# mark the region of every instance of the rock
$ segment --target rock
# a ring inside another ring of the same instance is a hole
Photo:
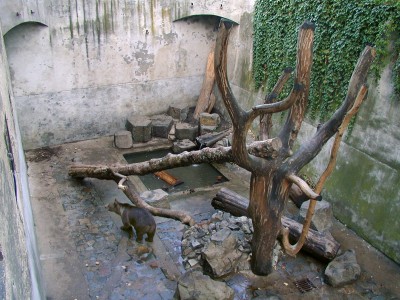
[[[353,282],[358,279],[361,273],[361,269],[356,259],[355,250],[348,250],[330,262],[325,270],[325,277],[328,284],[334,287],[340,287]]]
[[[311,228],[316,230],[320,232],[325,232],[330,230],[333,224],[333,211],[331,206],[329,202],[323,200],[321,201],[317,201],[314,213],[311,224]],[[299,214],[299,222],[304,222],[310,202],[310,200],[304,202],[301,206]]]
[[[130,131],[124,131],[119,131],[114,134],[114,143],[117,148],[122,149],[128,149],[132,147],[133,145],[132,135]]]
[[[247,256],[238,250],[238,244],[237,236],[230,229],[226,228],[217,232],[211,236],[211,241],[204,248],[202,252],[202,257],[204,261],[203,266],[205,272],[209,273],[212,277],[217,278],[222,277],[231,273],[238,271],[238,266],[244,263],[247,269],[250,267],[247,261]]]
[[[168,109],[168,115],[175,119],[177,119],[180,121],[182,121],[186,119],[189,111],[189,107],[185,105],[178,105],[174,106],[170,106]]]
[[[175,135],[177,139],[182,140],[188,139],[192,141],[194,141],[198,135],[198,127],[197,125],[193,125],[186,123],[177,123],[175,127]]]
[[[183,140],[182,140],[175,142],[174,143],[172,149],[173,153],[177,153],[175,154],[181,153],[185,151],[190,151],[194,149],[196,149],[196,144],[193,142],[187,139]]]
[[[158,115],[151,117],[152,121],[152,137],[168,138],[169,133],[173,124],[173,119],[171,116],[163,115]]]
[[[146,202],[152,206],[160,208],[167,208],[169,209],[170,207],[168,199],[168,193],[161,189],[155,189],[157,190],[146,191],[140,194],[140,197]]]
[[[140,143],[147,142],[151,139],[152,127],[152,121],[148,118],[144,116],[138,115],[134,115],[126,120],[126,129],[130,131],[132,135],[133,141],[135,143]]]
[[[209,276],[203,275],[200,271],[194,270],[190,270],[181,276],[178,282],[177,290],[174,298],[184,300],[194,299],[199,300],[232,300],[234,296],[234,290],[222,282],[212,280]]]

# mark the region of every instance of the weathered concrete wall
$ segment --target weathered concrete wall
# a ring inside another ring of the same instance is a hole
[[[170,104],[184,104],[195,105],[202,83],[207,57],[215,39],[219,15],[240,22],[244,17],[248,27],[254,1],[228,1],[220,8],[221,1],[197,1],[191,9],[190,1],[151,0],[69,1],[45,1],[47,27],[36,23],[24,23],[8,31],[5,38],[16,102],[25,149],[111,134],[124,127],[125,120],[130,114],[139,113],[148,115],[166,111]],[[238,53],[243,49],[248,51],[248,35],[243,42],[238,34],[232,41]],[[235,66],[238,54],[230,58]],[[211,16],[204,16],[208,8]]]
[[[392,100],[393,86],[391,80],[391,68],[387,67],[383,72],[381,79],[378,84],[370,80],[370,89],[368,97],[361,108],[351,137],[342,143],[335,171],[327,182],[323,196],[333,203],[336,216],[360,235],[395,261],[400,263],[400,172],[400,118],[400,103]],[[316,174],[321,174],[325,168],[329,158],[330,148],[326,146],[322,152],[305,171],[316,179]],[[305,126],[304,135],[310,136],[316,129],[311,126]]]
[[[36,241],[33,224],[27,180],[27,176],[21,140],[20,139],[19,128],[14,113],[15,109],[12,104],[13,98],[7,64],[6,54],[2,38],[0,38],[0,132],[1,136],[0,149],[0,173],[1,178],[0,195],[0,242],[4,256],[6,285],[5,290],[7,299],[43,299],[43,291],[40,279],[40,266],[36,248]]]

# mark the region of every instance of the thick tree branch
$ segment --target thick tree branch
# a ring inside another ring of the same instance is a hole
[[[296,153],[285,163],[288,173],[296,173],[313,159],[318,154],[329,139],[337,132],[339,127],[342,123],[345,116],[349,110],[353,105],[362,86],[366,81],[368,71],[375,57],[376,53],[375,49],[369,46],[366,46],[359,59],[350,80],[349,86],[346,98],[341,106],[327,122],[321,126],[312,139],[306,143],[304,143]],[[283,146],[285,145],[283,141]]]
[[[293,145],[301,126],[307,106],[310,82],[310,78],[312,63],[313,44],[315,25],[310,22],[304,22],[300,29],[298,37],[297,54],[295,77],[295,83],[302,85],[304,89],[298,99],[291,108],[286,121],[279,135],[282,141],[284,151],[289,152]]]
[[[118,189],[119,187],[129,199],[132,203],[139,207],[145,208],[153,215],[162,217],[171,218],[180,221],[185,224],[191,226],[195,224],[195,222],[191,216],[182,211],[173,210],[153,207],[147,203],[135,192],[135,188],[132,182],[126,177],[122,186],[118,185]]]
[[[201,150],[188,152],[184,152],[180,154],[169,154],[162,158],[149,160],[144,162],[124,165],[103,166],[99,165],[71,165],[67,173],[72,177],[79,178],[90,177],[100,179],[114,180],[118,182],[121,180],[121,176],[138,175],[143,175],[177,167],[186,166],[194,164],[206,163],[217,162],[215,163],[229,162],[233,162],[232,147],[221,147],[217,148],[204,148]],[[280,140],[276,138],[268,140],[254,142],[248,146],[247,151],[253,154],[267,159],[271,159],[277,156],[281,146]]]
[[[295,102],[301,94],[303,92],[304,88],[301,84],[295,84],[289,96],[283,100],[278,102],[266,104],[258,105],[252,108],[252,112],[250,114],[250,119],[254,120],[256,117],[263,114],[267,114],[279,112],[289,109]]]
[[[274,103],[279,96],[284,86],[290,77],[293,69],[289,67],[283,70],[283,72],[272,90],[265,98],[264,103],[267,104]],[[271,130],[273,125],[272,122],[272,114],[268,113],[260,117],[260,125],[259,140],[265,140],[269,138],[271,134]]]

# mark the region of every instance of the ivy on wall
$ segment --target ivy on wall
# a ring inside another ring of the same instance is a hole
[[[257,88],[263,87],[266,91],[270,91],[284,68],[290,66],[295,66],[297,39],[297,28],[306,20],[313,21],[316,25],[316,29],[314,45],[314,56],[311,81],[309,107],[310,117],[323,121],[328,116],[340,105],[346,94],[348,83],[355,65],[361,52],[367,43],[375,46],[377,50],[377,57],[373,70],[377,78],[385,65],[389,62],[393,63],[393,75],[396,97],[400,96],[400,39],[398,35],[400,27],[400,0],[365,0],[359,1],[337,0],[256,0],[254,23],[253,68],[255,83]]]

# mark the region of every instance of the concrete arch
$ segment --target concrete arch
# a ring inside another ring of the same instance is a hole
[[[193,14],[186,16],[176,19],[172,20],[175,22],[182,20],[184,20],[191,17],[207,16],[211,16],[216,17],[222,19],[229,20],[227,21],[231,22],[236,25],[239,25],[239,23],[231,19],[227,18],[224,16],[216,14]]]
[[[16,24],[12,27],[7,30],[8,31],[3,31],[3,36],[6,36],[6,34],[14,29],[19,26],[26,24],[35,24],[39,26],[43,26],[48,27],[48,25],[42,22],[38,21],[22,21]]]

